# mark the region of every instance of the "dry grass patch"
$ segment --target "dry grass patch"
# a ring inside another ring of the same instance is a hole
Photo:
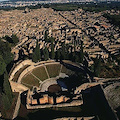
[[[41,67],[35,68],[32,72],[33,74],[41,80],[44,81],[42,80],[48,79],[48,77],[44,67],[43,66]]]
[[[22,78],[21,82],[25,85],[27,85],[27,87],[30,86],[35,86],[39,87],[40,83],[39,85],[39,80],[35,78],[32,74],[28,74]]]
[[[50,78],[55,77],[59,75],[61,65],[59,64],[52,64],[50,65],[46,65],[46,67],[48,71]]]

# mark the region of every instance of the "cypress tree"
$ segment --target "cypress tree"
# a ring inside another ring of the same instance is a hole
[[[80,56],[79,57],[80,61],[78,62],[83,63],[84,54],[83,51],[83,43],[82,41],[80,48]]]
[[[40,61],[41,57],[40,48],[39,49],[38,39],[36,42],[36,46],[33,53],[32,58],[33,61],[36,62]]]
[[[70,48],[69,44],[66,44],[65,49],[65,57],[66,55],[65,59],[69,59],[69,48]]]
[[[101,66],[101,56],[97,57],[99,56],[97,56],[94,61],[94,75],[97,77],[99,77]]]
[[[88,62],[86,57],[85,56],[83,63],[87,68],[88,66]]]
[[[48,42],[48,34],[46,29],[44,36],[45,43],[46,42]]]
[[[72,53],[73,48],[74,47],[70,46],[70,51],[69,56],[69,60],[73,61],[73,51]]]
[[[36,54],[33,52],[32,56],[32,60],[33,62],[37,62],[38,61],[37,58]]]
[[[62,44],[61,55],[61,59],[64,60],[66,56],[65,55],[65,43]]]
[[[46,46],[43,52],[44,56],[44,59],[45,61],[49,59],[49,53],[47,48]]]
[[[51,58],[54,59],[55,57],[54,46],[53,42],[51,42]]]
[[[74,56],[74,60],[75,62],[79,62],[79,56],[77,55],[77,51]]]
[[[55,58],[57,62],[59,58],[60,60],[60,52],[59,48],[56,52],[55,57]]]
[[[38,39],[36,43],[35,53],[38,61],[41,59],[40,48],[38,43]]]

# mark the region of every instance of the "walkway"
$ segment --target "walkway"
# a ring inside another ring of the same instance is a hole
[[[43,92],[48,91],[48,88],[50,85],[57,84],[56,78],[52,78],[45,80],[40,86],[40,92]]]

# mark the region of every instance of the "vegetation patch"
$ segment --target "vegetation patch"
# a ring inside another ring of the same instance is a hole
[[[64,74],[70,75],[74,74],[74,72],[68,69],[64,66],[62,66],[61,73],[66,73]]]
[[[75,10],[79,8],[79,5],[75,4],[54,4],[50,6],[52,7],[52,8],[57,11],[71,11]]]
[[[100,73],[99,77],[104,78],[115,78],[120,77],[120,67],[116,65],[111,66],[111,64],[102,64],[101,67]]]
[[[104,18],[105,16],[111,23],[112,24],[113,24],[120,27],[120,15],[116,15],[104,14]]]
[[[35,78],[32,74],[29,74],[23,77],[21,82],[25,85],[27,85],[27,87],[30,86],[35,86],[39,87],[40,83],[39,85],[39,80]]]
[[[41,80],[44,81],[42,80],[48,79],[48,77],[44,67],[43,66],[41,67],[35,68],[32,72],[33,74]]]
[[[25,65],[25,66],[20,69],[20,70],[16,72],[12,81],[17,82],[20,75],[28,66],[29,68],[29,65]]]
[[[3,107],[2,112],[5,112],[1,114],[4,116],[3,117],[7,119],[12,119],[13,115],[16,105],[19,93],[15,92],[14,91],[13,96],[14,96],[11,106],[8,110],[4,110],[4,109]]]
[[[46,65],[46,67],[48,71],[50,78],[55,77],[59,75],[61,65],[59,64],[52,64],[50,65]]]

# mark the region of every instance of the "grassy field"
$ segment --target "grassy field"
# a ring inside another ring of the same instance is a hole
[[[20,75],[28,66],[29,68],[29,65],[26,65],[20,69],[17,73],[16,72],[12,81],[17,82]]]
[[[21,81],[21,83],[22,83],[27,86],[26,86],[31,88],[30,86],[36,86],[39,87],[40,84],[39,84],[39,80],[35,78],[32,74],[29,74],[23,77]],[[29,85],[31,85],[29,86]]]
[[[46,65],[46,67],[48,71],[50,78],[55,77],[59,75],[61,65],[59,64],[52,64],[50,65]]]
[[[44,81],[42,80],[48,79],[48,77],[44,67],[43,66],[41,67],[35,68],[32,72],[33,74],[41,80]]]

